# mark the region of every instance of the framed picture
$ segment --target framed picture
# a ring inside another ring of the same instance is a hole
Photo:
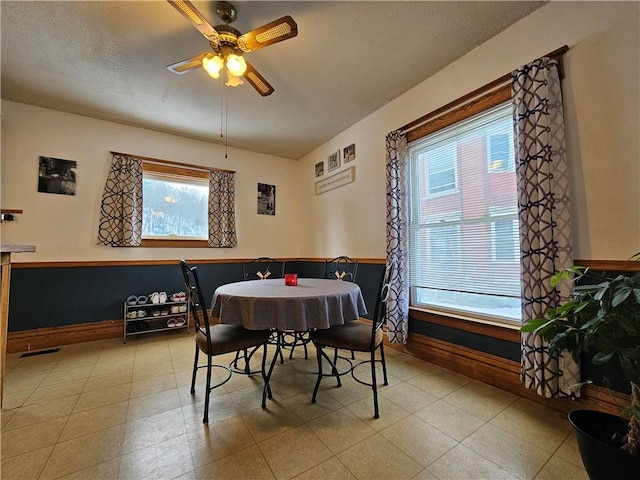
[[[340,159],[340,149],[332,154],[328,157],[328,172],[330,172],[340,167],[341,164]]]
[[[276,186],[262,183],[258,183],[257,202],[257,213],[264,215],[275,215],[276,209]]]
[[[355,148],[355,144],[351,144],[343,149],[343,159],[344,163],[347,163],[351,161],[355,160],[356,156]]]
[[[319,177],[323,175],[324,173],[324,161],[322,161],[315,164],[315,177]]]
[[[38,192],[68,195],[76,195],[76,174],[77,162],[69,160],[40,156],[39,161],[38,188]]]

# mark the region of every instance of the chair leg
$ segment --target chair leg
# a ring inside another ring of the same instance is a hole
[[[341,380],[340,375],[337,368],[338,353],[338,349],[334,347],[334,356],[332,364],[332,375],[336,376],[337,382],[337,386],[341,388]]]
[[[316,345],[317,360],[318,368],[318,375],[316,383],[313,392],[311,402],[315,405],[318,390],[322,379],[323,374],[322,369],[322,346]]]
[[[195,388],[196,376],[198,368],[199,350],[198,346],[196,344],[195,351],[194,365],[193,369],[191,386],[190,393],[193,395],[195,392]]]
[[[271,362],[268,373],[264,379],[265,384],[263,388],[262,405],[261,405],[263,409],[266,408],[266,398],[272,399],[272,392],[270,386],[270,380],[279,352],[281,357],[281,355],[279,343],[276,343],[276,351]],[[266,365],[267,349],[266,343],[264,347],[263,362],[262,367],[263,369],[263,373]],[[278,336],[280,335],[278,332]]]
[[[380,344],[381,358],[381,364],[382,362],[384,385],[388,385],[387,372],[384,351],[383,343]]]
[[[371,366],[372,388],[373,392],[374,408],[374,418],[378,419],[379,417],[378,395],[377,394],[377,384],[375,366],[375,347],[371,352],[371,360],[370,362]]]
[[[208,423],[209,400],[211,391],[211,386],[212,364],[212,357],[209,355],[207,355],[207,367],[206,390],[205,399],[204,412],[203,423]]]

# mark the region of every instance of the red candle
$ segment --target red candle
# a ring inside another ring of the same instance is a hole
[[[285,274],[285,285],[290,286],[296,286],[297,284],[297,274],[287,273],[289,274]]]

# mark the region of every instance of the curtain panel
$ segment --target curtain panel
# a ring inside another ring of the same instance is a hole
[[[512,72],[512,94],[521,251],[522,321],[542,317],[547,309],[569,299],[573,292],[569,286],[564,285],[559,289],[551,288],[550,279],[555,272],[572,265],[572,234],[570,213],[568,164],[566,156],[561,87],[556,61],[544,56]],[[522,385],[545,397],[576,396],[569,388],[579,382],[579,367],[568,352],[550,355],[544,341],[537,334],[522,334]]]
[[[111,167],[107,178],[101,203],[98,233],[98,244],[116,247],[135,247],[141,245],[142,237],[142,210],[143,206],[142,177],[143,173],[142,162],[139,158],[118,154],[113,154]]]
[[[408,155],[406,134],[398,130],[390,133],[386,136],[386,256],[387,265],[395,262],[396,266],[390,284],[390,290],[387,305],[387,332],[388,340],[393,343],[407,343],[408,335],[409,294],[408,275],[408,205],[409,186],[408,181]]]
[[[237,246],[237,240],[235,222],[235,196],[234,173],[225,171],[211,171],[209,177],[208,218],[208,246],[214,248],[229,248]]]

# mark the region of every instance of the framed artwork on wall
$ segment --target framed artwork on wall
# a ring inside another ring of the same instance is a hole
[[[77,162],[75,161],[60,159],[51,157],[39,156],[38,192],[68,195],[76,195],[76,174]]]
[[[335,170],[340,167],[341,164],[340,159],[340,150],[337,150],[337,151],[331,154],[328,158],[328,172]]]
[[[264,215],[275,215],[276,209],[276,186],[262,183],[258,183],[257,202],[257,213]]]
[[[343,159],[344,163],[347,163],[351,161],[355,160],[356,157],[355,144],[351,144],[343,149]]]
[[[324,161],[322,161],[315,164],[315,177],[319,177],[323,175],[324,173]]]

